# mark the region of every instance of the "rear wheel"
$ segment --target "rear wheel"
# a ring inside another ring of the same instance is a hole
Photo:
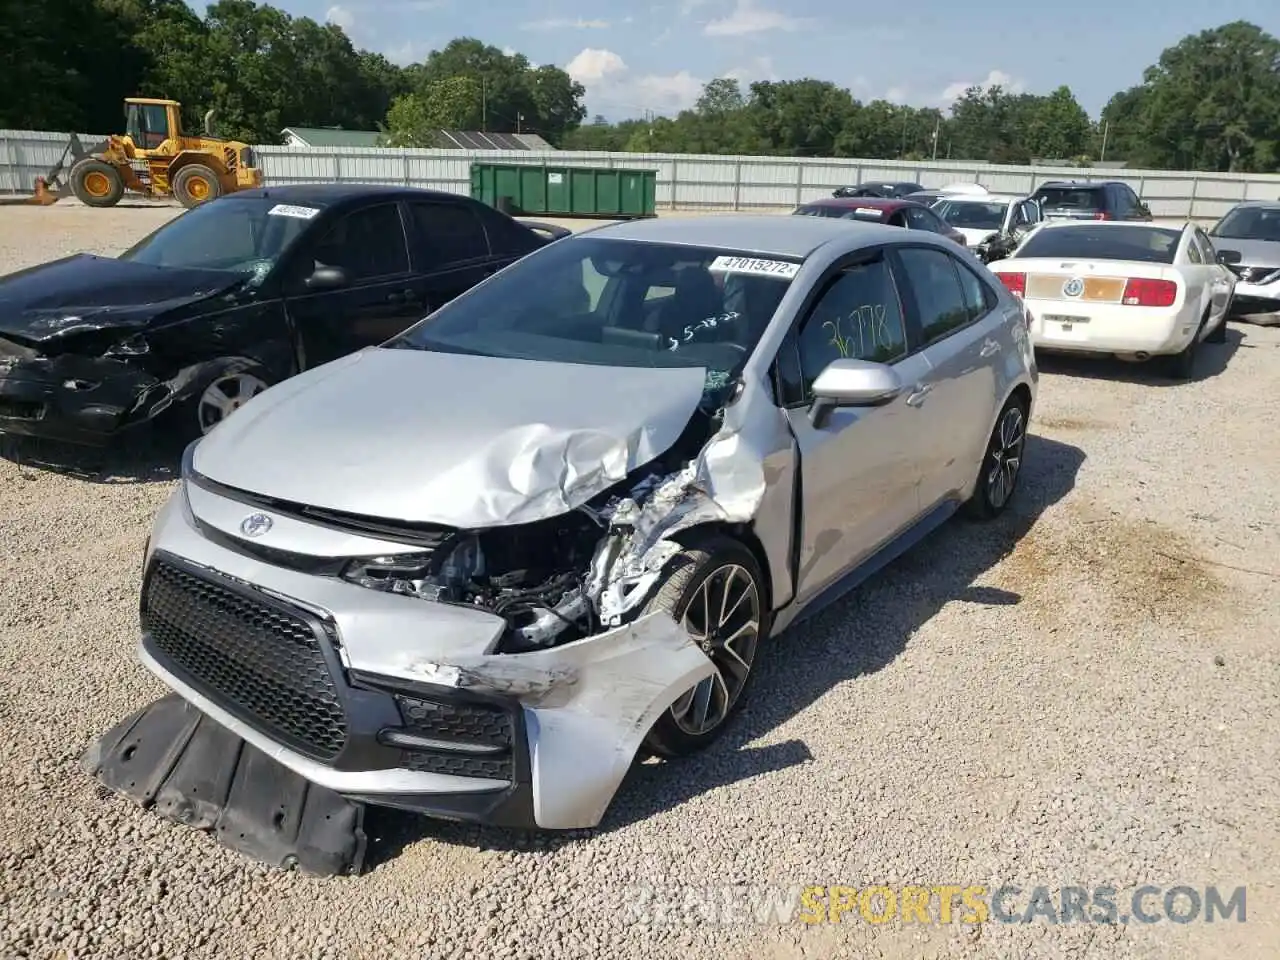
[[[720,736],[729,718],[740,708],[754,669],[759,643],[768,633],[768,614],[760,568],[751,552],[736,541],[718,535],[684,550],[671,561],[670,574],[642,612],[664,611],[678,621],[712,661],[717,673],[685,693],[661,716],[647,736],[646,747],[655,754],[665,757],[682,757],[704,748]]]
[[[1200,337],[1200,330],[1207,319],[1207,314],[1190,341],[1179,353],[1171,355],[1166,358],[1166,368],[1170,377],[1179,380],[1189,380],[1194,376],[1196,361],[1199,355]]]
[[[1224,312],[1223,320],[1205,337],[1205,342],[1217,344],[1226,342],[1227,336],[1227,320]]]
[[[124,194],[125,186],[120,172],[110,164],[95,158],[84,158],[73,165],[69,175],[70,185],[75,196],[85,205],[95,207],[108,207],[116,205]]]
[[[173,193],[185,207],[191,208],[218,197],[221,192],[221,184],[215,171],[204,164],[193,163],[183,167],[174,175],[172,183]]]
[[[1025,401],[1019,395],[1010,399],[1002,410],[992,431],[980,469],[974,493],[965,506],[965,512],[973,518],[983,520],[992,519],[1002,513],[1014,496],[1021,473],[1025,445],[1028,413]]]

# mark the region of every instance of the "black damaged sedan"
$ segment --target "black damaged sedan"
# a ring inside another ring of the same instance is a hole
[[[390,338],[503,267],[568,232],[560,228],[520,222],[467,197],[433,191],[360,185],[317,185],[264,188],[228,195],[179,215],[116,258],[79,254],[0,278],[0,432],[101,446],[126,429],[152,422],[188,437],[206,433],[255,394],[297,373]]]

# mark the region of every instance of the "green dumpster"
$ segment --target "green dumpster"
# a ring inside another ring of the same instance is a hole
[[[548,215],[584,218],[628,219],[656,216],[656,170],[646,170],[515,164],[474,163],[471,167],[471,196],[491,206],[524,216]]]

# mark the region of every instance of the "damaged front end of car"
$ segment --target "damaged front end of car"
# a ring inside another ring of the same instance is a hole
[[[254,495],[199,474],[192,447],[184,461],[184,483],[161,512],[146,551],[140,657],[186,704],[160,700],[151,738],[171,745],[145,752],[128,732],[146,727],[146,710],[110,732],[85,756],[84,766],[104,784],[257,858],[325,873],[358,870],[364,844],[359,810],[369,804],[497,826],[553,830],[597,827],[655,721],[717,668],[693,636],[668,613],[646,607],[688,530],[708,526],[751,528],[767,494],[766,462],[791,443],[780,418],[774,432],[731,415],[733,400],[696,411],[676,441],[599,492],[561,491],[567,510],[523,522],[467,527],[376,518]],[[220,756],[196,804],[183,770],[190,748]],[[541,470],[548,486],[588,473],[588,464],[564,463]],[[230,738],[234,747],[187,747],[215,735]],[[334,819],[349,826],[333,836]]]
[[[118,317],[92,319],[60,316],[40,338],[0,334],[0,432],[87,445],[103,445],[121,432],[148,422],[195,392],[203,364],[180,364],[154,354],[143,324],[125,322]]]

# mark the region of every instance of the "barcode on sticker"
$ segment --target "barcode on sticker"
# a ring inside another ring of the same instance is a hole
[[[277,204],[268,211],[268,215],[290,217],[307,220],[314,218],[321,211],[317,208],[300,206],[285,204]]]
[[[782,261],[731,256],[720,256],[715,259],[708,269],[713,272],[717,271],[789,278],[794,278],[800,269],[798,264]]]

